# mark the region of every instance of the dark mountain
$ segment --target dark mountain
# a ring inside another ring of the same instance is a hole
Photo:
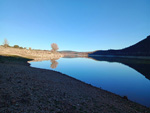
[[[150,56],[150,36],[147,37],[147,38],[129,47],[123,49],[117,50],[106,50],[108,51],[100,50],[96,51],[90,54],[89,53],[89,57],[91,55],[110,55],[125,56]]]

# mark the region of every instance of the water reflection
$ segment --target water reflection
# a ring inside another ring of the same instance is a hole
[[[130,58],[126,58],[116,57],[118,58],[114,57],[103,57],[93,56],[89,56],[91,57],[87,57],[97,61],[103,61],[112,62],[116,62],[121,63],[128,66],[132,68],[143,75],[144,76],[148,79],[150,80],[150,59],[140,59]]]
[[[51,63],[50,67],[53,69],[54,69],[58,66],[58,62],[55,60],[51,60],[50,59]]]
[[[79,80],[97,87],[100,87],[105,90],[112,92],[121,96],[127,96],[129,100],[136,102],[149,107],[150,105],[150,69],[150,60],[137,59],[125,58],[104,57],[103,57],[90,57],[86,58],[62,58],[58,60],[59,59],[52,59],[49,61],[35,62],[31,62],[31,66],[34,67],[42,68],[47,69],[51,69],[68,75]],[[59,62],[59,67],[58,65]]]

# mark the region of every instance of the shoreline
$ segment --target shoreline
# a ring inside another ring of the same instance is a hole
[[[68,113],[70,112],[74,113],[79,112],[103,112],[110,113],[110,112],[114,113],[119,112],[124,113],[133,112],[131,113],[137,112],[141,112],[150,113],[150,108],[146,107],[126,99],[124,99],[120,96],[110,92],[93,86],[89,84],[83,82],[67,75],[56,71],[37,68],[31,67],[29,66],[27,61],[22,62],[18,61],[12,63],[11,61],[6,63],[4,62],[0,62],[0,69],[1,67],[0,74],[0,93],[0,112],[53,112],[64,112]]]
[[[91,58],[94,57],[100,57],[113,58],[124,58],[137,59],[145,59],[150,60],[150,56],[128,56],[114,55],[89,55],[87,56]]]

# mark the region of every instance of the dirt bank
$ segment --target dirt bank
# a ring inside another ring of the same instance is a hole
[[[10,47],[4,48],[6,47],[0,46],[0,55],[10,55],[8,56],[13,55],[20,56],[28,58],[37,59],[41,58],[44,59],[52,59],[57,58],[58,59],[64,56],[62,55],[64,54],[58,53],[60,52],[53,53],[49,50],[35,50],[23,49]]]

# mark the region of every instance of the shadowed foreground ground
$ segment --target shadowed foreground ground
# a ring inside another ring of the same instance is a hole
[[[12,112],[16,113],[21,112],[32,113],[34,112],[39,113],[43,112],[44,113],[57,113],[55,112],[64,113],[72,113],[85,112],[91,113],[95,112],[100,113],[150,113],[150,109],[122,98],[122,97],[116,95],[101,89],[96,88],[84,83],[70,77],[61,73],[48,70],[40,69],[29,67],[27,63],[26,64],[27,59],[18,58],[14,57],[4,57],[0,56],[0,113],[12,113]]]

